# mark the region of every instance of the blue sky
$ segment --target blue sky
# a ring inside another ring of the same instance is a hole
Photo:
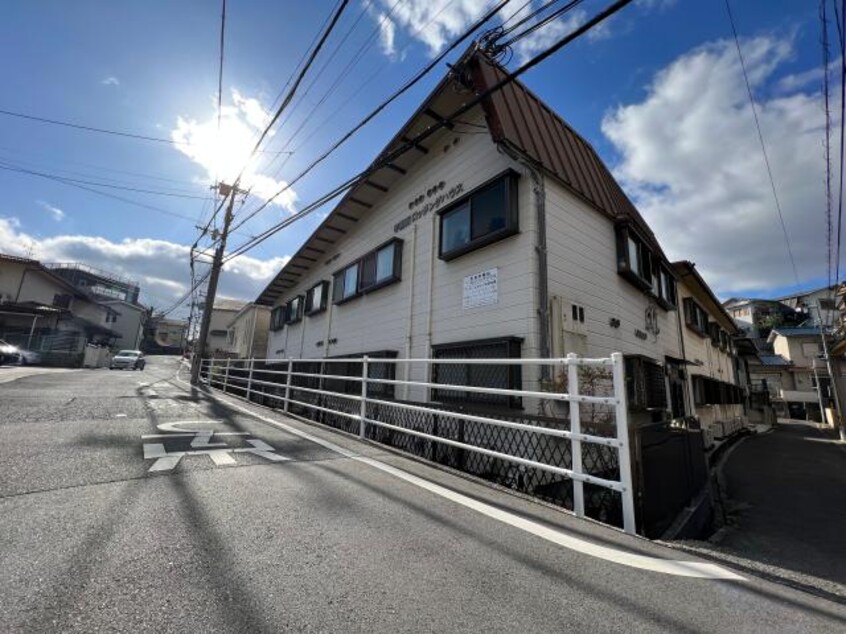
[[[598,30],[557,54],[522,79],[593,144],[653,225],[670,257],[695,260],[719,294],[783,292],[793,281],[743,87],[723,0],[640,0]],[[220,2],[22,1],[5,3],[0,32],[0,55],[4,59],[1,109],[168,139],[176,137],[200,145],[214,129]],[[197,197],[186,198],[95,188],[169,213],[159,212],[30,175],[1,169],[0,251],[27,252],[45,260],[80,259],[141,279],[147,301],[161,307],[178,296],[188,282],[185,249],[197,236],[194,226],[204,215],[212,170],[196,148],[99,135],[0,115],[0,166]],[[817,285],[826,275],[817,2],[805,0],[733,0],[733,8],[747,59],[802,284]],[[368,5],[353,1],[303,87],[303,91],[349,29],[349,37],[286,124],[268,141],[267,149],[279,150],[308,114],[309,120],[290,146],[298,149],[280,172],[267,153],[255,168],[271,189],[294,174],[433,56],[439,46],[493,3],[488,0],[372,0]],[[232,130],[254,132],[299,60],[335,3],[234,1],[228,3],[223,97]],[[285,206],[272,205],[243,229],[253,233],[279,220],[366,165],[442,75],[443,68],[413,89],[296,188]],[[301,221],[257,248],[224,276],[223,294],[250,300],[315,226],[315,218]],[[324,104],[316,104],[342,67],[373,33],[373,43]],[[563,22],[548,27],[547,37],[562,33],[604,4],[587,0]],[[540,38],[515,52],[512,67],[544,43]],[[514,0],[502,12],[509,16],[523,1]],[[244,210],[261,202],[253,195]]]

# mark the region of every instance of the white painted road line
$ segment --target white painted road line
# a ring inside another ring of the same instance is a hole
[[[153,434],[142,435],[141,439],[145,440],[150,439],[185,438],[191,438],[196,437],[197,432],[187,432],[183,433]],[[250,432],[214,432],[214,436],[247,436],[251,435]]]
[[[636,554],[625,550],[600,545],[571,535],[479,501],[384,463],[352,452],[332,443],[249,409],[229,399],[210,393],[211,397],[289,433],[315,443],[353,460],[360,462],[491,518],[534,535],[563,547],[596,558],[626,566],[669,575],[707,579],[743,581],[744,577],[718,565],[702,562],[672,560]],[[176,381],[191,386],[177,376]]]

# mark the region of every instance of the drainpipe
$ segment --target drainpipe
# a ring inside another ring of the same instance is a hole
[[[413,334],[413,317],[415,274],[416,250],[418,228],[416,224],[412,228],[411,245],[410,272],[409,273],[410,281],[407,324],[406,355],[407,359],[411,357]],[[409,382],[411,370],[411,363],[405,363],[404,380]],[[409,385],[404,385],[404,397],[407,401],[409,397]]]
[[[528,170],[532,183],[534,201],[536,229],[535,236],[536,269],[537,277],[537,296],[538,344],[540,358],[546,359],[551,357],[550,344],[549,295],[546,233],[545,188],[543,174],[537,166],[516,152],[504,145],[500,145],[501,150],[508,156],[522,165]],[[540,368],[540,379],[542,384],[547,382],[550,377],[550,367],[543,364]]]

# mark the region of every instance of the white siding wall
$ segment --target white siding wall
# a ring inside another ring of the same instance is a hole
[[[697,376],[703,376],[733,384],[737,384],[736,369],[733,357],[713,344],[709,336],[702,337],[684,324],[684,317],[682,313],[682,329],[686,357],[693,364],[686,367],[690,377]],[[743,406],[739,404],[730,404],[718,405],[695,406],[695,414],[704,426],[708,426],[717,421],[730,419],[743,415]],[[696,301],[695,297],[682,282],[678,284],[679,302],[682,307],[685,298],[692,298]],[[696,302],[708,312],[709,321],[715,321],[714,315],[707,311],[701,302]],[[690,402],[694,403],[692,392],[690,392]],[[690,379],[687,387],[692,390]]]
[[[523,356],[537,356],[535,301],[534,213],[530,179],[525,174],[518,179],[520,233],[445,263],[437,257],[438,218],[436,210],[394,234],[394,225],[409,214],[408,202],[442,180],[446,190],[461,183],[466,193],[509,168],[521,171],[516,163],[499,152],[487,134],[461,134],[448,131],[427,142],[430,154],[421,157],[414,166],[350,232],[327,248],[327,252],[296,288],[280,299],[277,306],[306,291],[320,280],[332,280],[333,273],[393,237],[403,239],[402,281],[336,306],[329,301],[328,311],[269,334],[267,358],[314,358],[394,349],[400,357],[428,358],[431,345],[504,336],[523,336]],[[497,305],[467,310],[462,307],[463,277],[498,267],[499,296]],[[414,380],[426,380],[425,368],[418,366]],[[401,365],[396,376],[405,377]],[[417,399],[418,395],[397,393]],[[428,329],[430,309],[432,330]],[[430,266],[433,284],[430,290]]]
[[[575,303],[585,307],[585,328],[587,336],[587,355],[593,357],[606,357],[615,352],[644,355],[663,363],[665,355],[680,357],[679,336],[675,312],[657,308],[659,334],[648,333],[646,340],[636,337],[635,330],[646,331],[646,310],[650,303],[648,297],[618,274],[615,227],[612,220],[594,209],[554,181],[546,178],[545,185],[547,196],[547,240],[550,296],[561,296],[568,304]],[[618,319],[621,324],[616,328],[611,325],[611,319]]]

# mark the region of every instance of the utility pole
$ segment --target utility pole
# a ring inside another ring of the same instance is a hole
[[[206,349],[206,345],[219,277],[222,265],[228,234],[233,216],[233,209],[236,195],[243,192],[220,182],[218,188],[220,195],[225,198],[229,196],[229,202],[224,217],[224,221],[220,239],[213,258],[212,267],[209,278],[199,335],[194,348],[191,371],[191,385],[198,385],[201,365]]]
[[[832,391],[835,403],[835,411],[836,425],[838,429],[841,442],[846,442],[846,429],[844,429],[844,422],[839,393],[838,381],[833,370],[823,323],[819,301],[817,299],[816,306],[823,349],[824,358],[831,383]]]

